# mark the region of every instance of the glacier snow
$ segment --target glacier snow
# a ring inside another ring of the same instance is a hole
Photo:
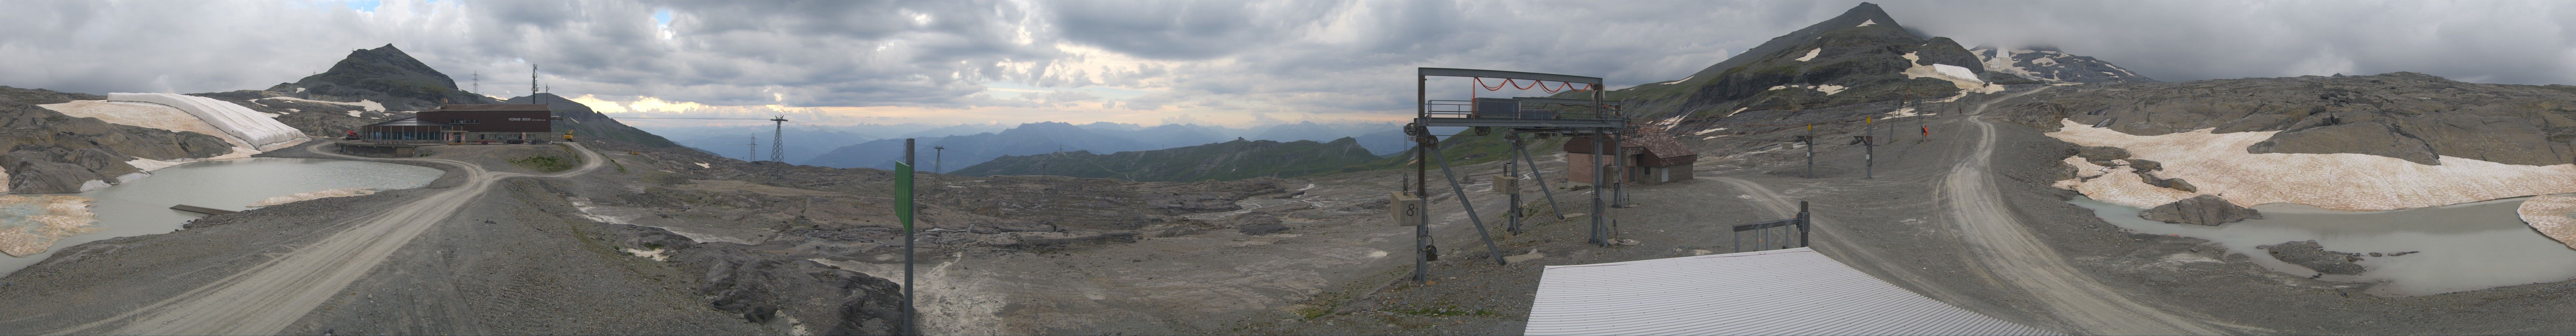
[[[109,100],[144,102],[171,106],[196,116],[222,131],[237,138],[257,149],[265,149],[275,145],[303,138],[301,132],[260,113],[233,103],[202,97],[163,93],[109,93]]]

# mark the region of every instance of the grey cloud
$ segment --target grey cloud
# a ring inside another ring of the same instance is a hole
[[[1317,23],[1345,3],[1314,1],[1250,2],[1246,1],[1157,1],[1149,2],[1061,1],[1043,3],[1053,12],[1052,21],[1066,39],[1142,57],[1164,59],[1203,59],[1228,55],[1260,45],[1280,42]]]
[[[135,91],[203,92],[263,88],[324,70],[350,50],[392,43],[463,82],[479,71],[487,95],[524,96],[528,62],[545,65],[544,80],[564,95],[654,96],[716,105],[1011,107],[1047,107],[1080,100],[1104,101],[1124,110],[1184,109],[1206,118],[1261,111],[1394,117],[1410,107],[1414,67],[1478,68],[1601,76],[1614,88],[1680,78],[1770,38],[1838,14],[1855,2],[1515,1],[859,2],[394,2],[368,15],[326,2],[11,2],[0,14],[0,65],[0,84],[84,92]],[[2423,72],[2462,80],[2521,84],[2576,83],[2575,2],[1889,2],[1883,5],[1906,26],[1971,44],[2053,45],[2165,80],[2345,73]],[[1044,65],[1084,64],[1086,56],[1058,51],[1057,44],[1097,47],[1124,56],[1169,62],[1118,68],[1052,68]],[[985,84],[999,81],[1051,91],[1004,100],[987,93]],[[1144,90],[1146,95],[1116,99],[1076,96],[1088,85]],[[1471,93],[1463,81],[1443,81],[1429,87],[1434,97],[1463,98]],[[651,13],[666,9],[674,16],[667,28],[655,25]],[[1542,93],[1475,91],[1484,97]]]
[[[2413,71],[2468,81],[2516,84],[2576,84],[2576,19],[2576,2],[2161,2],[1983,2],[1941,3],[1891,2],[1884,7],[1909,26],[1972,44],[2053,45],[2069,53],[2097,57],[2155,79],[2174,81],[2226,78],[2378,73]]]

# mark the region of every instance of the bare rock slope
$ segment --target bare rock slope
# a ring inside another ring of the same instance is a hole
[[[2439,165],[2439,155],[2518,165],[2547,165],[2576,163],[2576,94],[2576,86],[2556,85],[2545,86],[2467,83],[2419,73],[2402,72],[2367,76],[2315,76],[2210,80],[2176,83],[2134,83],[2069,87],[2035,95],[2025,103],[2001,107],[2015,122],[2043,130],[2058,130],[2061,119],[2133,135],[2150,136],[2206,129],[2219,134],[2254,131],[2282,131],[2244,149],[2249,153],[2355,153],[2392,157],[2427,165]]]

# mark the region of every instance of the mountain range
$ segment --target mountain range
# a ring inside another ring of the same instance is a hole
[[[1346,166],[1370,162],[1380,158],[1358,144],[1355,138],[1346,137],[1327,142],[1303,140],[1288,142],[1265,140],[1238,140],[1203,145],[1144,151],[1132,151],[1103,154],[1079,151],[1003,157],[950,172],[957,175],[977,176],[992,175],[1050,175],[1097,178],[1114,178],[1132,181],[1169,181],[1232,180],[1255,177],[1292,177],[1338,170]]]
[[[997,132],[962,135],[918,137],[916,151],[924,154],[916,159],[927,169],[934,156],[940,156],[939,167],[965,167],[1005,156],[1081,151],[1101,153],[1165,149],[1218,143],[1238,140],[1283,142],[1306,141],[1322,142],[1342,138],[1353,138],[1354,143],[1369,153],[1391,154],[1409,148],[1396,123],[1324,123],[1306,122],[1239,128],[1185,124],[1143,125],[1101,122],[1077,125],[1058,122],[1026,123]],[[847,145],[797,160],[797,137],[791,134],[789,151],[792,163],[844,168],[867,167],[891,169],[901,153],[900,140],[877,140]],[[743,138],[711,139],[704,141],[711,146],[699,148],[720,153],[739,152]],[[944,155],[929,155],[932,146],[945,147]]]

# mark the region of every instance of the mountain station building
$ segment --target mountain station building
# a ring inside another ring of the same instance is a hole
[[[365,140],[387,143],[449,143],[482,141],[539,140],[552,133],[552,113],[546,104],[446,104],[437,109],[417,112],[414,117],[363,126],[360,135]]]

